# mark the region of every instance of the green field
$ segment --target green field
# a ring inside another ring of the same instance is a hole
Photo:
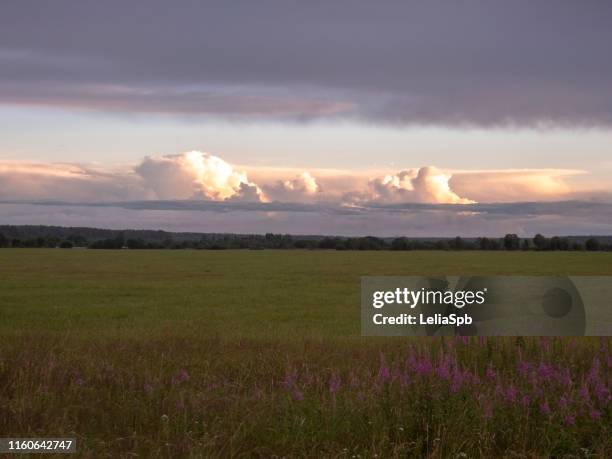
[[[2,318],[0,326],[7,332],[18,330],[45,330],[146,332],[166,331],[180,333],[190,331],[221,336],[344,336],[359,335],[359,297],[360,275],[464,275],[468,274],[547,275],[612,275],[612,253],[461,252],[357,252],[311,251],[122,251],[3,249],[0,253],[0,303]]]
[[[605,456],[612,454],[610,398],[612,356],[610,339],[498,339],[459,341],[450,337],[413,340],[360,338],[359,277],[366,275],[612,275],[612,253],[512,252],[346,252],[324,251],[141,251],[1,249],[0,260],[0,436],[77,436],[82,457],[226,457],[230,456],[387,457]],[[522,358],[531,365],[524,375],[516,372]]]

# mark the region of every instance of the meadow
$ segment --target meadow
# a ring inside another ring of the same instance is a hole
[[[608,338],[365,338],[360,336],[359,289],[361,275],[612,275],[612,254],[575,252],[407,252],[124,250],[0,249],[0,436],[76,436],[80,457],[612,457],[612,341]]]

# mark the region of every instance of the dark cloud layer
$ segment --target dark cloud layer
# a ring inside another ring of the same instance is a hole
[[[6,103],[49,105],[123,111],[197,114],[248,119],[280,119],[345,118],[397,124],[492,125],[612,125],[612,61],[608,47],[612,40],[612,2],[537,1],[386,2],[358,1],[308,2],[288,1],[228,2],[196,1],[171,2],[156,0],[146,2],[62,0],[55,1],[7,0],[0,7],[0,99]]]
[[[263,203],[196,201],[148,201],[109,203],[77,203],[32,201],[28,202],[2,201],[0,205],[0,219],[6,224],[37,224],[71,226],[88,226],[117,229],[131,228],[207,232],[318,234],[360,236],[370,235],[383,236],[432,237],[437,236],[453,237],[500,236],[510,232],[525,236],[532,236],[538,232],[550,235],[612,235],[612,204],[588,202],[570,202],[448,205],[438,204],[367,205],[350,208],[335,204]]]

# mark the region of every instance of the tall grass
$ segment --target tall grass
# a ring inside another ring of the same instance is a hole
[[[612,342],[608,339],[425,338],[406,340],[317,339],[289,340],[214,339],[166,334],[148,338],[120,335],[99,339],[20,334],[3,343],[0,352],[0,430],[4,436],[77,436],[80,455],[87,457],[129,457],[131,453],[144,457],[269,457],[273,456],[318,457],[492,457],[577,456],[609,457],[612,453]]]

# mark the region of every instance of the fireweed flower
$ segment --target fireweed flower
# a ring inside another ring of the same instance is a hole
[[[609,390],[602,382],[598,382],[595,386],[593,390],[595,397],[598,401],[599,403],[603,405],[607,403],[610,399],[610,395]]]
[[[598,382],[600,377],[599,373],[600,369],[600,361],[598,357],[594,357],[592,363],[592,364],[587,376],[587,381],[592,384]]]
[[[458,392],[462,386],[464,382],[464,376],[460,369],[456,366],[455,365],[453,372],[452,381],[450,389],[452,393]]]
[[[541,413],[545,415],[549,415],[551,414],[551,410],[549,405],[547,401],[545,400],[543,400],[540,404],[539,406],[540,410]]]
[[[292,388],[295,384],[296,379],[296,375],[295,372],[287,372],[284,379],[281,383],[281,384],[284,388],[288,390]]]
[[[531,364],[528,362],[523,360],[519,360],[517,364],[517,372],[523,376],[526,376],[529,372],[531,368]]]
[[[335,374],[333,374],[330,379],[329,384],[329,391],[331,394],[335,394],[340,389],[341,385],[341,379],[339,375]]]
[[[538,369],[538,376],[539,376],[541,380],[548,381],[554,378],[556,373],[554,368],[551,364],[541,363]]]
[[[439,377],[443,379],[450,379],[450,363],[449,359],[445,356],[442,356],[436,372],[438,376]]]
[[[391,377],[391,372],[389,367],[387,366],[385,358],[383,354],[381,352],[380,357],[380,364],[379,368],[378,377],[379,381],[383,383],[390,381]]]
[[[506,398],[507,402],[511,404],[515,404],[517,400],[517,393],[518,393],[515,387],[511,384],[510,385],[506,390]]]
[[[419,360],[417,364],[415,369],[417,373],[421,376],[427,376],[431,374],[433,370],[433,366],[430,360],[424,358],[420,360]]]
[[[568,389],[572,387],[573,383],[572,377],[570,372],[568,368],[565,368],[563,372],[559,374],[559,379],[561,384],[568,388]]]
[[[524,408],[528,408],[530,404],[530,400],[529,396],[525,394],[521,399],[521,406]]]
[[[298,387],[296,379],[298,378],[295,372],[288,372],[285,376],[284,380],[281,382],[281,386],[287,390],[295,401],[302,401],[304,398],[304,394],[302,390]]]
[[[189,380],[190,378],[188,373],[186,369],[182,368],[172,379],[172,385],[178,385],[183,383]]]
[[[584,383],[579,390],[579,396],[586,402],[590,404],[590,396],[588,388]]]

